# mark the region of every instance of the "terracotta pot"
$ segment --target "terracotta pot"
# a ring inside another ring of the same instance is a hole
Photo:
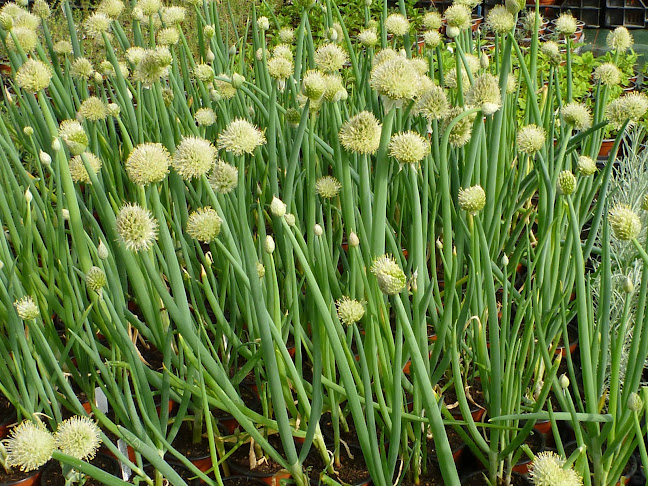
[[[29,476],[23,479],[0,483],[0,486],[36,486],[40,485],[40,479],[42,474],[42,470],[38,470],[36,471],[32,471]]]
[[[62,471],[61,465],[58,461],[52,460],[44,467],[41,482],[47,486],[64,486],[66,481]],[[120,476],[121,470],[120,464],[112,455],[99,452],[89,463],[114,476]],[[87,481],[92,484],[102,484],[98,480],[90,479]]]
[[[576,337],[573,342],[569,342],[569,349],[570,355],[574,353],[578,347],[578,338]],[[567,355],[567,350],[565,346],[558,346],[554,354],[560,354],[564,357],[568,356]],[[574,333],[578,336],[578,330],[577,326],[573,325],[574,324],[570,324],[566,327],[568,327],[568,336],[569,334],[569,330],[571,330],[573,335]]]
[[[513,472],[523,475],[527,475],[529,473],[532,462],[533,461],[524,454],[519,461],[512,468]],[[540,434],[531,434],[527,439],[527,441],[534,440],[536,446],[538,450],[532,451],[536,454],[543,451],[545,448],[545,444],[544,437]]]
[[[242,466],[234,461],[228,461],[228,464],[231,470],[237,473],[237,475],[246,477],[247,478],[252,478],[269,486],[279,486],[281,479],[290,479],[291,475],[288,471],[283,469],[273,473],[261,473]]]
[[[483,17],[481,16],[472,16],[471,25],[472,32],[475,32],[479,27],[483,21]]]

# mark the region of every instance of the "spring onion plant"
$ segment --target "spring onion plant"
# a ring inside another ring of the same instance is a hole
[[[576,19],[565,14],[554,22],[555,41],[541,41],[539,8],[524,13],[516,0],[492,8],[480,29],[472,29],[472,2],[454,2],[443,15],[427,11],[417,32],[401,0],[394,11],[383,1],[379,18],[365,1],[363,30],[350,32],[334,1],[302,2],[299,25],[281,25],[269,4],[255,4],[246,22],[234,24],[228,2],[185,0],[182,5],[164,5],[158,0],[102,0],[94,13],[75,23],[69,4],[63,1],[64,38],[52,34],[49,6],[37,0],[30,10],[10,2],[0,10],[0,39],[12,72],[3,82],[0,128],[0,263],[0,389],[25,417],[42,412],[58,425],[65,409],[97,418],[105,446],[147,484],[185,484],[169,463],[180,462],[208,484],[219,484],[235,448],[250,448],[287,471],[298,486],[309,482],[306,459],[313,454],[321,461],[320,480],[337,485],[353,446],[360,448],[370,479],[378,486],[423,480],[433,447],[445,484],[460,484],[447,434],[452,428],[485,466],[490,484],[510,484],[514,465],[531,454],[526,444],[537,420],[550,419],[556,437],[559,425],[570,421],[580,446],[578,456],[550,467],[573,468],[585,484],[616,484],[641,432],[638,387],[648,348],[648,335],[644,330],[648,256],[637,209],[609,202],[613,168],[623,134],[648,111],[648,97],[633,92],[609,101],[618,76],[613,63],[592,73],[593,106],[573,95]],[[623,297],[621,325],[611,323],[612,239],[628,242],[638,279]],[[207,442],[213,467],[202,473],[173,445],[183,421],[192,423],[192,442]],[[607,125],[619,131],[614,150],[600,168],[595,161]],[[92,477],[107,478],[61,447],[50,455]],[[609,34],[614,61],[632,45],[631,35],[622,27]],[[481,386],[486,417],[478,422],[469,414],[477,381]],[[571,323],[577,327],[579,351],[560,353]],[[449,387],[455,388],[459,417],[442,404]],[[530,43],[517,36],[519,18],[531,33]],[[323,31],[311,29],[315,15],[323,21]],[[155,466],[152,478],[144,473],[145,461]],[[224,419],[237,421],[234,430],[222,428]],[[117,444],[131,446],[133,460]],[[542,477],[536,457],[534,477]],[[632,326],[632,343],[623,339]]]

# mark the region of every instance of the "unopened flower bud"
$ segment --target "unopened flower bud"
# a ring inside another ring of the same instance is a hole
[[[359,237],[358,236],[355,232],[351,232],[349,236],[349,246],[352,247],[358,247],[360,243]]]
[[[482,52],[482,53],[480,56],[480,67],[483,69],[487,69],[489,65],[489,59],[488,55],[484,52]]]
[[[559,383],[562,389],[566,389],[569,387],[570,383],[570,381],[567,375],[563,373],[559,378]]]
[[[275,243],[273,238],[271,235],[267,235],[266,238],[265,242],[264,249],[266,253],[271,254],[274,252],[275,248]]]
[[[28,205],[32,202],[33,198],[33,196],[29,188],[25,191],[24,197],[25,195],[25,199]]]
[[[63,220],[68,221],[70,218],[70,213],[68,209],[63,208],[62,210],[62,214]]]
[[[30,126],[26,126],[23,128],[23,132],[26,136],[30,137],[33,135],[34,131],[32,127]]]
[[[504,254],[501,259],[503,267],[504,266],[508,266],[509,262],[509,259],[507,255],[505,254]]]
[[[625,293],[630,294],[634,292],[634,284],[632,280],[628,275],[625,280],[623,285],[623,289]]]
[[[454,26],[447,26],[446,31],[446,35],[450,38],[454,38],[458,36],[460,32],[460,30],[458,27]]]
[[[229,49],[229,55],[232,56],[236,55],[237,51],[237,49],[236,45],[231,45]]]
[[[101,240],[99,244],[97,247],[97,255],[101,260],[105,260],[107,259],[109,255],[109,251],[105,244]]]
[[[320,236],[323,234],[323,230],[321,226],[319,224],[315,224],[314,228],[314,232],[315,236]]]
[[[39,158],[42,164],[48,166],[50,165],[52,161],[51,156],[47,153],[41,150],[39,153]]]
[[[213,37],[215,34],[215,30],[214,26],[210,25],[206,25],[203,30],[203,33],[205,37],[209,39]]]
[[[286,213],[284,216],[284,218],[288,226],[293,227],[294,227],[296,223],[296,219],[294,214],[290,213]]]
[[[59,139],[58,138],[54,138],[51,145],[53,151],[58,152],[61,148],[61,144]]]
[[[277,197],[273,197],[270,206],[270,210],[272,214],[277,217],[283,217],[286,213],[286,204]]]
[[[631,411],[636,412],[638,412],[642,410],[643,406],[643,402],[641,398],[637,393],[633,392],[629,395],[628,402],[628,407]]]
[[[265,275],[265,268],[263,264],[259,262],[257,262],[257,273],[259,278],[263,278]]]
[[[640,218],[628,205],[618,205],[609,212],[608,220],[614,236],[618,239],[624,241],[631,240],[637,237],[641,231],[642,227]]]
[[[215,56],[211,49],[206,53],[206,57],[205,58],[207,62],[213,62],[215,58]]]
[[[232,76],[232,81],[231,83],[234,88],[238,89],[242,87],[244,82],[245,82],[245,77],[244,77],[238,73],[234,73]]]

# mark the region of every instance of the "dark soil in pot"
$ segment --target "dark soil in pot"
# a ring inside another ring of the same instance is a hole
[[[464,442],[456,431],[451,427],[446,427],[446,434],[451,448],[454,460],[458,462],[462,454],[461,454],[465,446]],[[427,442],[427,457],[428,461],[438,462],[435,443],[433,439],[429,439]]]
[[[8,430],[8,426],[17,421],[17,413],[15,407],[11,403],[4,395],[0,395],[0,438],[6,437]]]
[[[41,479],[41,486],[65,486],[65,478],[62,472],[61,464],[57,461],[50,461],[44,470]],[[118,461],[107,454],[99,453],[89,463],[115,476],[120,476],[120,469]],[[88,478],[84,484],[86,486],[100,486],[105,484],[95,479]]]
[[[266,484],[262,481],[250,477],[240,476],[229,476],[222,479],[224,486],[262,486]]]
[[[479,471],[474,473],[473,473],[463,479],[460,483],[464,486],[486,486],[488,483],[485,476],[483,471]],[[511,478],[511,484],[514,486],[527,486],[531,484],[531,483],[528,479],[521,475],[514,473]],[[500,484],[504,484],[501,481]]]
[[[201,441],[197,443],[193,443],[193,433],[190,422],[184,420],[173,442],[173,447],[195,465],[199,469],[204,472],[211,468],[212,463],[211,458],[208,439],[201,436]],[[167,460],[171,463],[177,462],[173,456],[169,456]]]
[[[428,463],[426,472],[421,472],[418,484],[414,483],[414,477],[405,476],[399,484],[401,486],[441,486],[445,484],[442,477],[438,464],[434,463]]]
[[[349,446],[349,452],[342,444],[340,447],[340,466],[333,466],[338,475],[328,474],[331,478],[340,483],[352,485],[362,485],[367,483],[370,479],[366,464],[361,449],[356,446]],[[307,459],[304,463],[304,466],[307,471],[312,485],[316,485],[320,483],[320,474],[325,471],[327,466],[315,450],[311,450]]]
[[[16,469],[12,470],[10,473],[6,473],[4,469],[0,467],[0,486],[18,485],[23,486],[34,485],[38,484],[38,478],[41,474],[41,470],[25,472],[20,471]]]
[[[472,416],[475,421],[481,420],[485,411],[486,404],[484,395],[481,384],[481,380],[477,379],[473,379],[466,391],[466,395]],[[458,400],[454,386],[450,386],[443,394],[444,403],[454,417],[463,417],[459,407]]]
[[[212,414],[218,421],[218,428],[222,435],[232,435],[239,425],[236,419],[226,411],[218,409],[213,409]],[[239,395],[246,407],[258,413],[262,413],[262,406],[257,394],[256,394],[254,390],[246,385],[240,385],[239,390]]]
[[[249,457],[250,447],[250,443],[245,443],[236,449],[227,460],[231,470],[237,474],[261,478],[262,477],[271,477],[283,470],[283,467],[270,459],[264,460],[260,457],[256,457],[258,462],[254,469],[250,469],[250,461]],[[282,454],[283,450],[280,439],[278,435],[273,435],[268,438],[269,443]]]

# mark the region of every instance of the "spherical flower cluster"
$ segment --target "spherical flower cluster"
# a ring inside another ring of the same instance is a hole
[[[343,84],[341,76],[337,74],[324,75],[326,83],[326,88],[323,97],[326,101],[335,102],[346,99],[349,96]]]
[[[217,118],[216,114],[213,109],[209,108],[200,108],[195,113],[194,117],[196,121],[199,126],[208,126],[212,125],[216,122]]]
[[[343,147],[349,151],[362,154],[373,154],[379,147],[382,126],[373,114],[367,111],[362,111],[347,120],[342,126],[339,133],[339,140]]]
[[[446,94],[442,87],[436,85],[432,85],[421,94],[417,99],[414,108],[414,112],[421,115],[431,123],[432,121],[441,119],[445,116],[449,109],[449,102]]]
[[[41,424],[35,424],[29,421],[24,421],[13,429],[10,436],[5,445],[7,453],[6,461],[8,466],[13,467],[19,467],[21,471],[30,471],[38,469],[50,460],[55,447],[55,440],[53,435]]]
[[[279,30],[278,35],[281,42],[286,43],[292,43],[294,40],[294,31],[292,28],[288,27],[284,27]]]
[[[25,321],[36,319],[40,314],[39,308],[31,296],[25,296],[13,303],[19,317]]]
[[[618,85],[621,81],[621,71],[615,64],[607,62],[600,65],[595,69],[593,75],[594,79],[600,81],[601,84],[608,86],[614,86]]]
[[[639,412],[642,410],[643,406],[643,401],[640,396],[636,392],[632,392],[628,398],[628,407],[630,411],[635,412]]]
[[[96,423],[87,417],[79,416],[73,416],[59,424],[55,436],[55,443],[59,450],[63,453],[84,461],[94,458],[95,454],[101,443],[100,430]]]
[[[608,220],[613,233],[616,238],[623,241],[631,240],[638,237],[639,233],[641,232],[642,226],[639,216],[627,205],[618,205],[611,210],[610,210]]]
[[[400,101],[413,99],[418,93],[418,86],[420,75],[416,68],[408,59],[399,56],[377,64],[372,68],[370,76],[370,84],[379,94],[384,96],[393,101]]]
[[[270,25],[269,26],[269,21],[267,17],[263,16],[257,19],[257,27],[262,30],[268,30]]]
[[[236,94],[237,90],[232,84],[231,81],[215,80],[214,79],[214,83],[221,97],[226,100],[233,98]],[[225,74],[221,73],[217,77],[229,77]]]
[[[542,149],[545,143],[546,137],[546,133],[544,128],[531,124],[521,128],[518,132],[517,137],[517,141],[518,149],[522,152],[530,155],[534,154]]]
[[[336,196],[339,192],[342,187],[340,183],[335,177],[329,176],[325,176],[318,179],[315,184],[315,190],[317,194],[324,198],[332,198]]]
[[[193,71],[195,78],[202,82],[209,83],[214,79],[215,74],[212,68],[209,64],[198,64],[194,67]]]
[[[145,49],[141,58],[137,64],[132,76],[137,81],[141,82],[143,86],[150,87],[157,81],[168,76],[169,67],[173,60],[171,53],[167,47],[160,46],[154,49]]]
[[[35,94],[39,91],[48,87],[52,76],[52,72],[48,65],[38,60],[29,59],[19,68],[16,74],[16,84],[29,93]]]
[[[121,14],[124,8],[124,3],[120,0],[102,0],[97,9],[97,13],[102,13],[114,20],[118,18]]]
[[[441,43],[442,39],[441,34],[436,30],[428,30],[423,33],[423,39],[426,46],[430,48],[435,48]]]
[[[6,36],[6,46],[9,51],[14,52],[18,52],[18,48],[14,42],[14,37],[24,52],[28,53],[34,50],[38,42],[38,37],[36,33],[33,29],[27,27],[15,26],[11,31],[12,36]]]
[[[389,145],[389,154],[397,160],[401,165],[406,164],[410,164],[414,165],[419,163],[429,154],[431,149],[429,141],[416,132],[412,131],[407,131],[392,135]]]
[[[312,101],[320,101],[326,90],[326,80],[324,76],[320,71],[314,70],[310,70],[303,76],[302,87],[302,91],[305,96]]]
[[[348,55],[338,44],[329,43],[318,47],[315,53],[314,60],[318,68],[325,73],[333,73],[339,71],[348,60]]]
[[[69,41],[63,40],[56,42],[53,47],[55,53],[59,55],[65,55],[72,54],[73,52],[73,47],[72,45]]]
[[[585,130],[591,127],[592,121],[592,116],[588,107],[584,103],[572,102],[563,106],[561,110],[562,117],[567,124],[572,125],[575,130]]]
[[[159,30],[157,34],[157,41],[159,46],[165,46],[174,45],[178,43],[180,38],[178,30],[176,27],[170,27]]]
[[[467,93],[466,98],[467,103],[476,106],[480,106],[484,115],[491,115],[497,111],[500,107],[502,102],[498,79],[490,73],[486,73],[476,78]]]
[[[558,193],[565,195],[570,195],[575,192],[577,183],[576,178],[570,170],[564,170],[559,173],[557,183]]]
[[[582,477],[575,471],[571,468],[565,469],[563,467],[566,461],[556,453],[552,451],[544,451],[537,454],[534,459],[529,474],[534,485],[537,486],[582,486]]]
[[[627,28],[623,27],[618,27],[612,31],[607,34],[606,43],[609,48],[617,51],[624,52],[632,47],[634,42],[633,38]]]
[[[489,10],[486,19],[487,26],[498,34],[504,34],[511,31],[515,25],[515,17],[509,12],[505,6],[501,5],[497,5]]]
[[[179,6],[170,6],[162,8],[162,20],[165,25],[170,26],[176,26],[180,24],[185,21],[186,15],[186,8]]]
[[[200,208],[190,214],[187,223],[187,234],[197,240],[205,243],[209,243],[217,238],[221,230],[222,220],[214,209],[210,207],[203,207],[205,208]]]
[[[337,314],[340,321],[345,325],[350,326],[360,321],[364,315],[365,311],[364,305],[358,301],[345,296],[336,301]]]
[[[473,215],[482,210],[486,203],[486,196],[482,187],[478,185],[460,190],[458,194],[458,203],[460,208],[472,215]]]
[[[102,166],[101,160],[95,155],[89,152],[82,155],[77,155],[72,158],[69,163],[69,169],[72,180],[75,182],[90,184],[91,180],[83,161],[84,156],[87,160],[89,165],[92,170],[94,176],[98,173]]]
[[[215,191],[221,194],[227,194],[234,190],[238,183],[238,168],[235,167],[219,159],[215,163],[209,178],[210,185]]]
[[[105,272],[100,268],[96,266],[92,266],[86,275],[85,279],[87,288],[95,292],[100,293],[107,282],[107,278]]]
[[[32,10],[35,15],[42,19],[50,18],[51,13],[49,5],[43,0],[35,0],[33,4]]]
[[[591,158],[584,155],[578,156],[577,165],[578,170],[581,175],[586,176],[593,175],[597,169],[595,161]]]
[[[441,27],[442,23],[442,19],[440,14],[435,11],[431,11],[433,12],[428,12],[423,16],[422,23],[425,28],[429,30],[437,30]]]
[[[577,28],[577,23],[575,18],[569,13],[562,13],[554,22],[554,31],[565,36],[571,36],[576,32]]]
[[[374,47],[378,42],[378,38],[376,29],[369,28],[371,29],[366,29],[360,32],[357,37],[359,42],[366,47]]]
[[[265,137],[262,131],[246,120],[238,118],[232,121],[221,133],[218,139],[217,145],[219,150],[223,149],[234,154],[239,156],[245,154],[252,154],[257,147],[266,143]]]
[[[409,32],[410,25],[408,19],[403,15],[399,13],[393,13],[388,16],[385,20],[384,25],[387,32],[392,34],[396,36],[403,36]]]
[[[460,147],[466,145],[470,140],[472,132],[472,125],[476,117],[476,113],[472,113],[471,115],[467,115],[457,122],[451,130],[449,137],[449,143],[455,147]],[[454,107],[449,110],[447,115],[444,120],[443,129],[445,131],[453,120],[464,111],[461,107]]]
[[[268,73],[272,78],[277,79],[280,83],[281,81],[285,87],[285,80],[293,75],[294,67],[292,60],[287,59],[283,57],[271,57],[267,62]]]
[[[169,153],[165,147],[160,143],[145,143],[137,146],[129,155],[125,165],[126,171],[129,177],[135,184],[144,186],[148,184],[162,181],[168,173],[171,158]]]
[[[627,120],[630,127],[636,122],[641,119],[648,109],[648,97],[644,93],[636,92],[632,92],[614,100],[606,108],[606,117],[608,121],[613,128],[618,130],[622,128]]]
[[[116,220],[116,228],[121,241],[123,242],[127,249],[134,252],[145,251],[149,250],[157,238],[158,224],[149,210],[145,209],[138,205],[129,203],[123,206],[118,213]]]
[[[391,255],[385,254],[375,259],[370,268],[371,273],[376,277],[380,290],[387,295],[395,295],[400,293],[405,287],[407,282],[405,274]]]
[[[464,30],[470,28],[471,24],[471,14],[470,10],[467,6],[460,4],[454,4],[446,9],[445,14],[446,21],[448,26],[456,28],[460,30]]]
[[[72,155],[79,155],[86,150],[88,143],[88,137],[80,123],[76,120],[64,120],[60,123],[59,130],[59,135],[67,146]]]
[[[172,159],[171,164],[174,169],[184,180],[188,180],[199,177],[210,170],[217,156],[217,152],[214,146],[208,141],[200,137],[190,136],[182,139],[175,152]]]
[[[550,64],[554,66],[558,66],[562,61],[562,56],[560,50],[560,46],[556,42],[552,41],[548,41],[541,44],[540,49],[541,53],[545,56]]]
[[[160,9],[162,7],[161,0],[138,0],[137,4],[137,8],[141,10],[142,14],[147,17],[156,14]]]
[[[290,46],[283,44],[279,44],[273,48],[272,53],[272,57],[281,57],[286,59],[292,62],[293,60],[293,55]]]
[[[77,113],[81,120],[98,121],[106,118],[108,114],[106,104],[99,98],[95,96],[91,96],[82,102]]]
[[[536,19],[536,13],[534,9],[529,9],[521,18],[521,23],[523,28],[525,32],[531,33],[535,31]],[[544,24],[545,20],[541,15],[539,15],[538,24],[540,27]]]
[[[443,83],[448,88],[454,89],[458,88],[458,83],[457,70],[454,68],[449,70],[444,76]],[[469,85],[470,81],[465,68],[462,66],[460,69],[462,86],[465,87]]]
[[[95,71],[93,65],[87,58],[82,57],[74,60],[70,68],[70,74],[76,78],[89,80],[93,76]]]
[[[111,20],[108,16],[103,13],[95,13],[90,16],[83,22],[83,26],[87,35],[91,38],[97,40],[102,38],[102,34],[108,32],[111,24]]]

